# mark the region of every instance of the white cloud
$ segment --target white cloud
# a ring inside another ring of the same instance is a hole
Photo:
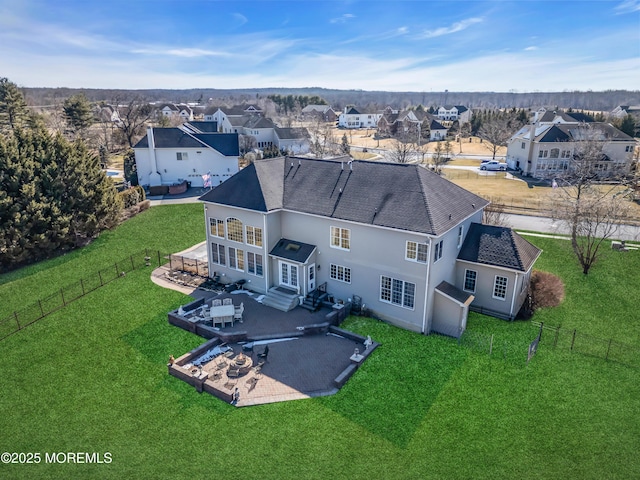
[[[434,30],[426,30],[417,37],[421,39],[440,37],[439,36],[452,34],[466,29],[474,24],[483,22],[482,18],[475,17],[456,22],[447,27],[441,27]]]
[[[330,19],[330,23],[337,24],[343,24],[352,19],[355,18],[355,15],[347,13],[348,14],[344,14],[341,16],[336,18]]]
[[[534,51],[538,50],[538,47],[536,46],[529,46],[525,48],[524,47],[524,51]]]
[[[613,9],[619,14],[631,13],[640,11],[640,0],[625,0],[618,5]]]
[[[139,48],[131,50],[131,53],[138,54],[171,56],[187,58],[206,57],[231,57],[231,53],[195,48]]]
[[[239,13],[234,13],[233,16],[238,22],[238,26],[241,26],[247,23],[248,21],[247,17]]]

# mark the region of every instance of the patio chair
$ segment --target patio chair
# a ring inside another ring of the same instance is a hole
[[[241,307],[235,307],[234,320],[239,320],[241,323],[243,319],[244,306],[243,301],[240,306]]]
[[[230,324],[233,328],[234,324],[234,316],[232,315],[233,316],[223,317],[223,322],[225,327],[228,324]]]
[[[239,378],[240,374],[240,369],[231,367],[232,368],[229,368],[227,372],[227,376],[230,378]]]
[[[265,361],[267,360],[267,358],[269,351],[269,347],[270,346],[266,345],[264,351],[258,354],[258,358]]]
[[[233,303],[233,299],[231,298],[224,298],[222,302],[222,305],[232,305]]]
[[[222,305],[222,301],[219,299],[214,299],[212,302],[212,306],[220,306]]]
[[[221,327],[219,328],[224,328],[224,318],[222,317],[216,317],[212,319],[212,324],[214,328],[219,325]]]

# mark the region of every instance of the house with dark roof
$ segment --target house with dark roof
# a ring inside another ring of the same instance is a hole
[[[305,120],[319,120],[325,122],[336,122],[337,118],[336,112],[334,111],[330,105],[306,105],[301,111],[301,118]]]
[[[203,187],[208,177],[211,186],[218,185],[238,172],[239,141],[236,133],[211,133],[207,131],[215,128],[208,122],[191,122],[188,127],[178,128],[161,128],[147,127],[147,133],[134,147],[138,179],[140,185],[149,186],[174,185],[186,181],[195,187]]]
[[[546,113],[539,117],[540,121],[523,127],[508,140],[506,160],[509,168],[519,170],[525,175],[540,178],[548,178],[559,176],[570,168],[572,159],[579,153],[582,144],[587,140],[599,143],[602,147],[602,161],[594,165],[594,169],[603,177],[613,173],[624,173],[629,172],[633,163],[633,154],[636,143],[634,139],[608,123],[579,121],[567,114],[551,113],[547,117]]]
[[[353,106],[344,107],[344,111],[338,116],[338,126],[349,129],[368,128],[376,128],[378,121],[382,115],[382,113],[372,113],[370,112],[362,113]]]
[[[440,124],[434,116],[426,112],[419,110],[405,110],[401,111],[395,110],[390,107],[386,107],[377,123],[378,135],[383,136],[424,141],[437,141],[446,139],[447,128]]]
[[[192,108],[188,105],[184,104],[179,104],[165,103],[167,104],[162,104],[159,108],[160,113],[165,117],[174,118],[178,117],[185,121],[193,120],[193,112]]]
[[[285,310],[310,301],[323,291],[337,303],[347,302],[357,294],[371,314],[403,328],[427,334],[433,331],[457,337],[464,331],[469,308],[477,308],[507,318],[513,318],[521,306],[528,276],[539,251],[511,230],[479,225],[487,201],[418,165],[360,161],[352,161],[349,157],[327,160],[292,157],[280,157],[255,162],[202,196],[207,232],[209,272],[229,282],[246,281],[245,287],[265,295],[262,303]],[[475,271],[474,285],[465,270]]]
[[[457,121],[462,124],[470,122],[472,114],[471,110],[464,106],[458,105],[445,105],[439,107],[436,113],[439,121]]]

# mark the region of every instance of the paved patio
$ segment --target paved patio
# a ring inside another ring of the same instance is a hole
[[[269,352],[266,361],[258,372],[253,368],[245,375],[233,380],[226,376],[226,367],[220,369],[217,364],[223,361],[230,363],[230,359],[220,356],[202,363],[203,376],[207,376],[208,387],[222,394],[213,393],[224,400],[238,389],[239,398],[235,405],[239,407],[336,394],[343,384],[378,344],[374,343],[367,351],[362,337],[332,327],[328,332],[327,315],[333,311],[325,306],[316,312],[297,307],[286,313],[261,304],[261,295],[244,290],[219,294],[194,289],[191,293],[192,298],[205,301],[210,305],[213,298],[232,298],[234,306],[244,305],[243,321],[214,331],[210,326],[206,334],[211,339],[206,347],[202,346],[177,360],[184,368],[183,380],[192,383],[188,375],[192,367],[192,362],[216,345],[228,339],[243,339],[226,342],[236,355],[240,353],[250,356],[255,367],[260,360],[258,356],[268,344]],[[351,359],[356,348],[365,356],[356,363]],[[254,344],[252,349],[246,348],[248,344]],[[216,339],[218,335],[222,337],[220,341]],[[161,284],[165,282],[153,280]]]

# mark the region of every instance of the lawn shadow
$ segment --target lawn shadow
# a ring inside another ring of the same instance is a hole
[[[391,335],[367,329],[381,344],[336,396],[317,399],[322,404],[375,435],[379,436],[401,448],[406,447],[455,371],[465,362],[467,351],[458,347],[455,339],[435,335],[425,336],[384,325],[394,330]]]

